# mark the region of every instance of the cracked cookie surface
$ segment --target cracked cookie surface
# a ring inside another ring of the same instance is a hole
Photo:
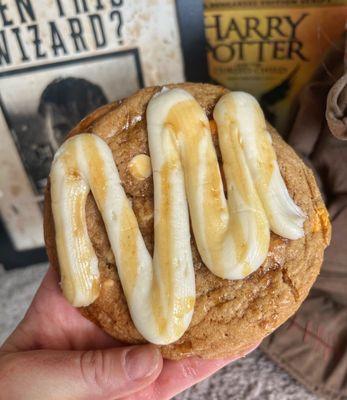
[[[244,280],[234,281],[221,279],[212,274],[203,264],[195,245],[193,235],[191,241],[195,272],[197,297],[193,318],[189,328],[179,341],[161,348],[164,357],[174,359],[195,355],[206,358],[215,358],[241,353],[270,333],[294,313],[303,301],[319,272],[325,248],[330,240],[330,226],[327,212],[323,203],[313,175],[296,154],[280,137],[273,128],[269,127],[281,172],[291,196],[307,215],[304,238],[293,241],[284,239],[272,233],[269,252],[264,264],[254,273]],[[153,249],[153,184],[151,175],[145,179],[138,179],[130,173],[129,162],[138,154],[149,154],[148,147],[145,115],[147,103],[161,87],[152,87],[140,91],[126,99],[103,107],[86,117],[69,135],[88,132],[100,135],[111,148],[125,190],[131,202],[147,247],[151,253]],[[86,212],[88,231],[99,261],[102,283],[100,296],[92,305],[80,309],[82,314],[97,324],[115,338],[125,343],[140,343],[145,342],[132,323],[117,272],[114,258],[101,217],[91,194],[87,199]],[[211,120],[213,108],[220,97],[226,93],[226,89],[214,85],[185,83],[180,85],[168,85],[168,87],[182,87],[194,96]],[[59,270],[55,244],[55,236],[48,183],[45,199],[45,214],[44,223],[47,252],[52,265]],[[219,161],[218,135],[212,134]]]

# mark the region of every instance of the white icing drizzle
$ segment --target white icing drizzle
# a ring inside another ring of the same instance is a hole
[[[139,331],[148,341],[158,344],[166,344],[177,340],[186,330],[191,320],[195,299],[195,284],[190,242],[188,210],[182,204],[180,193],[169,205],[168,198],[156,213],[164,218],[156,227],[157,232],[163,230],[155,242],[154,259],[150,256],[138,227],[137,221],[120,181],[119,175],[110,149],[106,143],[96,135],[80,134],[66,141],[55,156],[50,176],[51,182],[52,207],[56,232],[56,241],[62,279],[62,289],[67,299],[75,306],[86,306],[95,300],[99,293],[91,288],[98,288],[99,278],[96,256],[89,239],[84,209],[87,194],[91,190],[102,216],[116,261],[118,272],[133,321]],[[169,243],[170,237],[176,240]]]
[[[88,234],[85,210],[86,197],[91,190],[102,216],[116,261],[118,272],[133,321],[139,331],[148,341],[158,344],[168,344],[180,338],[188,327],[192,317],[195,299],[195,278],[190,244],[189,213],[198,250],[205,264],[214,274],[227,279],[242,279],[260,267],[268,253],[270,228],[285,237],[295,239],[303,235],[304,214],[290,197],[280,172],[262,111],[253,96],[240,92],[231,92],[221,98],[214,109],[226,183],[227,199],[225,195],[216,153],[212,142],[209,121],[197,101],[187,92],[181,89],[164,90],[152,98],[147,107],[147,126],[154,185],[154,254],[152,259],[146,247],[133,211],[122,186],[110,148],[99,136],[88,134],[80,134],[66,141],[55,156],[50,176],[53,215],[55,224],[57,249],[62,279],[62,289],[67,299],[75,306],[87,306],[99,296],[100,281],[97,258]]]

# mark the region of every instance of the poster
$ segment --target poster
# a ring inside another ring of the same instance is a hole
[[[184,68],[175,0],[143,0],[139,1],[119,0],[2,0],[0,5],[0,211],[8,233],[15,249],[20,251],[43,247],[42,216],[43,193],[54,153],[64,139],[65,135],[74,125],[91,111],[104,104],[127,96],[144,86],[184,81]]]

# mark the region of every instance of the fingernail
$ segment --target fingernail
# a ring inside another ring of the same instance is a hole
[[[125,356],[125,370],[129,380],[133,381],[142,379],[152,375],[157,368],[160,361],[160,352],[155,346],[149,345],[144,346],[135,346],[128,351]]]

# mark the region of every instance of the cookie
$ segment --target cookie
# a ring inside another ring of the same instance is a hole
[[[312,173],[293,150],[286,144],[272,127],[268,125],[281,174],[291,197],[306,215],[304,226],[305,236],[296,240],[286,239],[271,232],[269,251],[261,267],[244,279],[236,280],[219,278],[205,266],[198,252],[193,233],[191,231],[191,246],[195,274],[196,296],[193,316],[190,325],[181,338],[173,343],[161,346],[163,357],[171,359],[179,359],[190,356],[197,356],[205,358],[217,358],[241,353],[273,331],[295,312],[307,295],[320,270],[324,251],[330,240],[330,227],[328,215]],[[151,87],[139,91],[126,99],[101,107],[81,121],[70,133],[69,137],[83,133],[93,133],[102,138],[110,148],[119,173],[122,185],[131,204],[148,251],[152,254],[154,246],[153,178],[150,172],[150,159],[146,119],[146,108],[154,94],[160,91],[161,87]],[[93,196],[88,194],[85,213],[89,235],[98,260],[101,283],[100,294],[90,306],[80,308],[80,312],[116,339],[124,343],[135,344],[147,342],[135,327],[131,317],[117,271],[115,260],[104,224]],[[217,102],[228,90],[212,85],[187,83],[176,85],[168,85],[168,88],[180,87],[191,94],[202,107],[210,121],[212,136],[219,162],[221,158],[217,132],[212,113]],[[48,182],[45,197],[44,228],[46,246],[49,259],[53,266],[59,269],[51,202],[50,183]]]

